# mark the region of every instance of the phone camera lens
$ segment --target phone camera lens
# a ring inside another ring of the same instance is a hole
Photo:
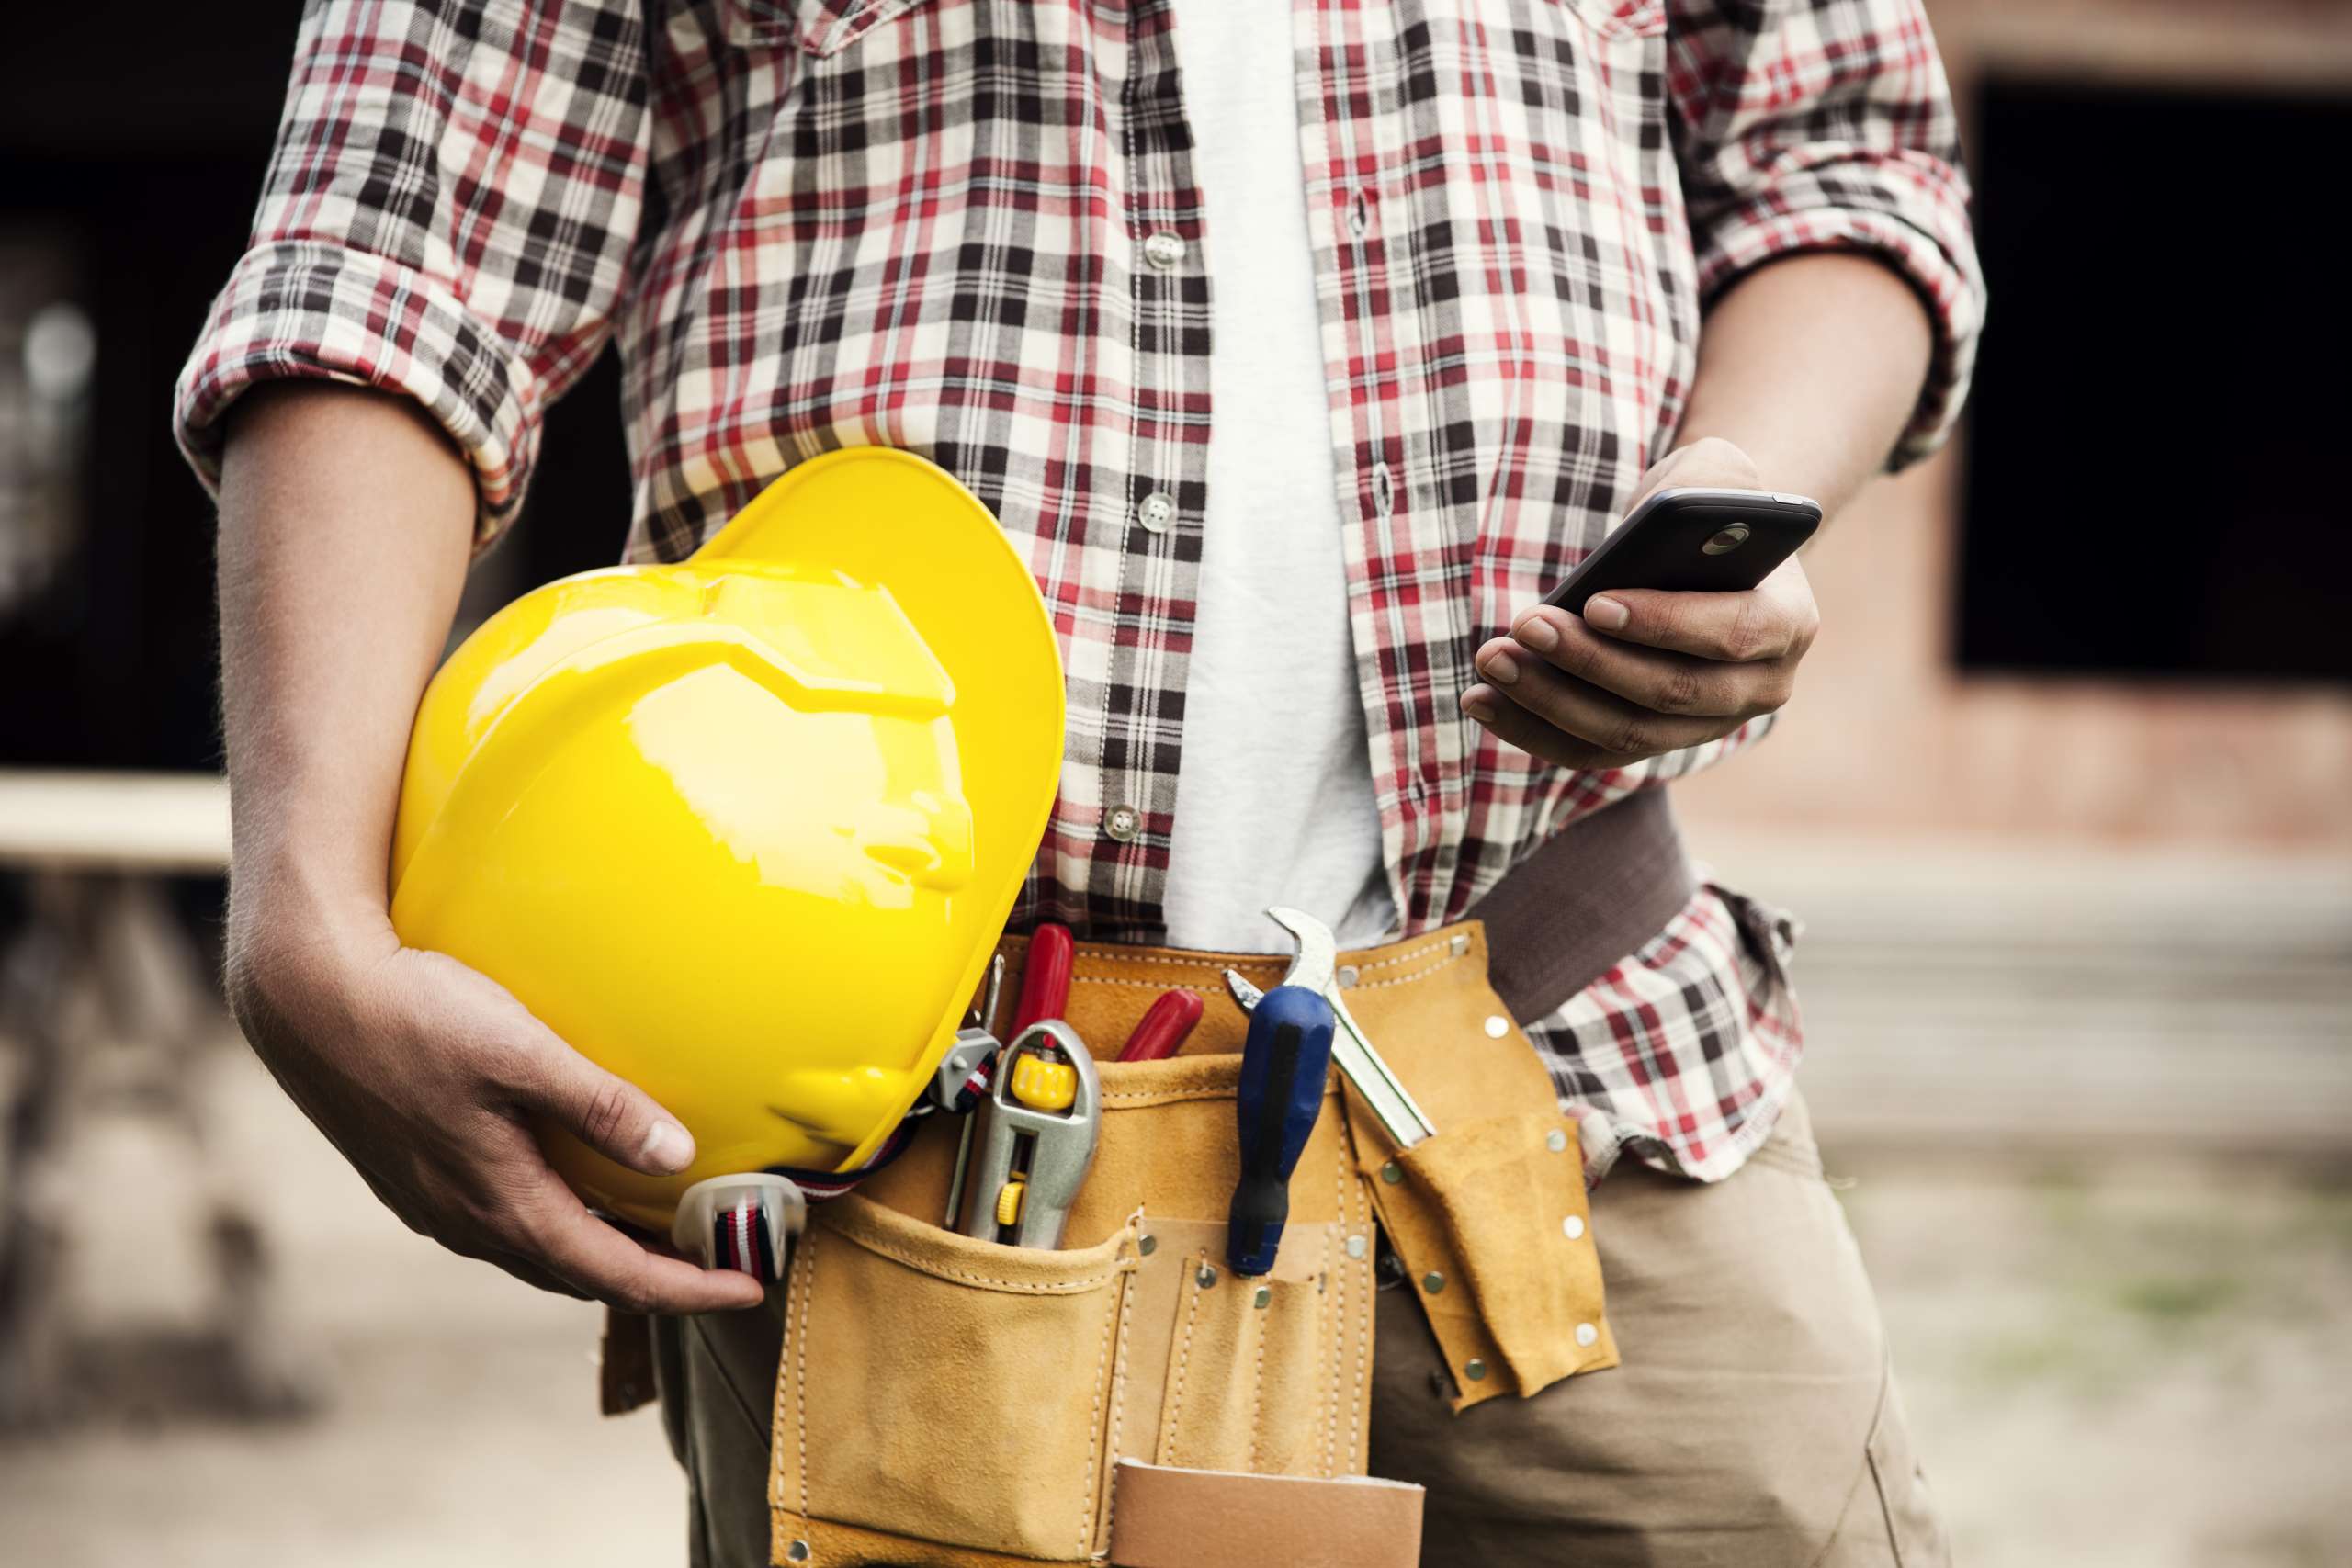
[[[1750,530],[1745,524],[1733,524],[1720,530],[1704,542],[1702,551],[1710,556],[1720,556],[1736,549],[1750,537]]]

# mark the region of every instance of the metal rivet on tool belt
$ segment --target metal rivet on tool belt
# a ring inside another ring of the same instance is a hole
[[[1175,520],[1178,510],[1175,500],[1165,492],[1155,491],[1147,495],[1139,504],[1138,516],[1144,527],[1154,534],[1163,533]]]
[[[1508,1034],[1510,1028],[1509,1021],[1501,1015],[1490,1015],[1485,1021],[1484,1029],[1487,1035],[1491,1039],[1502,1039]]]
[[[1585,1221],[1579,1216],[1571,1214],[1565,1217],[1562,1223],[1563,1234],[1570,1240],[1581,1239],[1585,1233]]]
[[[1341,988],[1353,988],[1359,982],[1360,976],[1356,965],[1340,965],[1335,971],[1335,979]]]
[[[1565,1131],[1555,1129],[1546,1134],[1545,1146],[1552,1152],[1565,1152],[1567,1146],[1567,1138]]]
[[[1107,815],[1105,830],[1111,839],[1123,843],[1133,841],[1139,834],[1141,823],[1140,813],[1133,806],[1120,805],[1113,807]]]
[[[810,1545],[805,1540],[797,1540],[790,1542],[787,1548],[787,1559],[795,1563],[809,1561],[811,1554]]]
[[[1487,1372],[1487,1365],[1482,1359],[1473,1359],[1464,1365],[1464,1373],[1473,1382],[1484,1380]]]
[[[1183,259],[1187,249],[1185,242],[1173,232],[1159,231],[1148,236],[1143,246],[1146,259],[1155,268],[1166,270],[1179,265]]]
[[[1368,1249],[1368,1241],[1365,1236],[1359,1235],[1346,1237],[1345,1251],[1350,1258],[1359,1259],[1364,1257]]]
[[[1218,1276],[1216,1269],[1212,1266],[1204,1264],[1198,1269],[1195,1278],[1197,1286],[1202,1289],[1211,1288],[1216,1283]]]
[[[1271,1301],[1271,1287],[1261,1285],[1256,1289],[1253,1299],[1253,1307],[1260,1309],[1267,1308]]]
[[[1577,1325],[1573,1335],[1579,1347],[1589,1347],[1594,1344],[1598,1337],[1598,1331],[1595,1325],[1589,1323],[1583,1323]]]
[[[1140,1256],[1150,1256],[1155,1252],[1157,1244],[1155,1235],[1144,1235],[1137,1237],[1137,1249]]]
[[[1385,1163],[1381,1168],[1380,1175],[1383,1181],[1387,1184],[1394,1185],[1401,1182],[1403,1176],[1402,1168],[1396,1161],[1391,1160]]]
[[[1433,1295],[1442,1292],[1445,1286],[1446,1280],[1441,1272],[1431,1271],[1424,1276],[1422,1282],[1424,1288],[1427,1292]]]

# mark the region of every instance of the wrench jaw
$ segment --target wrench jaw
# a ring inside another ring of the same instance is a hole
[[[1265,910],[1268,917],[1294,935],[1299,949],[1282,982],[1319,993],[1329,992],[1334,976],[1337,954],[1336,938],[1330,928],[1313,916],[1289,907],[1275,906]]]
[[[790,1238],[806,1228],[807,1201],[799,1187],[788,1179],[773,1173],[756,1172],[706,1179],[688,1188],[680,1200],[672,1228],[672,1243],[684,1255],[697,1259],[706,1269],[733,1269],[767,1281],[782,1279]]]
[[[1303,987],[1325,997],[1331,1006],[1337,1028],[1330,1055],[1399,1150],[1410,1149],[1435,1134],[1436,1129],[1350,1014],[1336,980],[1336,941],[1329,928],[1310,915],[1285,906],[1268,908],[1268,917],[1291,932],[1300,944],[1298,953],[1282,984]],[[1236,971],[1227,968],[1224,977],[1234,998],[1246,1013],[1254,1010],[1264,993]]]

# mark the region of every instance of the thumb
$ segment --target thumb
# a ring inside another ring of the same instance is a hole
[[[518,1103],[562,1125],[593,1148],[623,1165],[648,1175],[671,1176],[692,1165],[696,1152],[693,1135],[644,1091],[585,1058],[551,1034],[547,1035],[542,1069],[512,1088]]]

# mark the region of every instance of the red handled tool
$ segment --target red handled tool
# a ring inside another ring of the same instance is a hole
[[[1037,1022],[1063,1018],[1069,1002],[1074,959],[1074,941],[1069,929],[1057,923],[1047,922],[1036,927],[1025,953],[1022,988],[1008,1038],[1015,1038]]]
[[[1012,1024],[1003,1038],[1017,1042],[1038,1023],[1059,1021],[1067,1009],[1074,963],[1074,940],[1068,927],[1047,921],[1035,928],[1026,951],[1021,989]],[[975,1133],[977,1101],[990,1095],[1001,1051],[993,1051],[974,1063],[959,1091],[947,1101],[948,1109],[967,1112],[950,1179],[945,1224],[956,1227],[962,1202]],[[992,983],[989,990],[988,1016],[980,1020],[979,1030],[992,1029],[996,989]]]
[[[1204,1004],[1199,993],[1187,989],[1169,989],[1157,998],[1131,1032],[1116,1058],[1121,1063],[1158,1061],[1174,1055],[1204,1015]]]

